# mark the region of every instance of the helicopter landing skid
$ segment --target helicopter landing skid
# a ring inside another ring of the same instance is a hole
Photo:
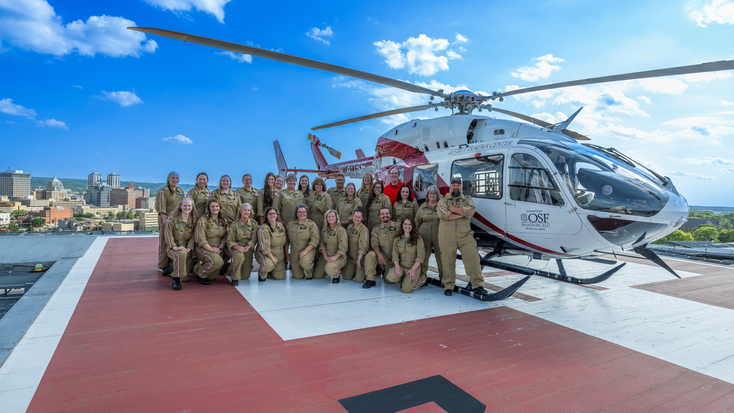
[[[481,265],[514,272],[525,275],[536,275],[576,284],[594,284],[602,282],[608,279],[627,263],[623,263],[595,277],[589,278],[579,278],[567,275],[561,259],[556,259],[560,273],[555,273],[547,271],[506,263],[494,261],[485,257],[480,257]]]
[[[460,287],[456,286],[453,291],[476,299],[482,301],[496,301],[503,300],[510,297],[514,293],[530,278],[530,274],[524,278],[504,289],[500,291],[488,294],[480,294],[476,293],[471,290],[471,282],[465,287]],[[443,287],[441,280],[430,277],[426,279],[428,283],[435,285],[439,287]]]

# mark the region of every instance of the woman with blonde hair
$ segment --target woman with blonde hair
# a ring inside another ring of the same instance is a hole
[[[321,231],[324,221],[324,214],[333,207],[331,197],[326,191],[326,186],[324,180],[321,178],[315,178],[312,184],[313,193],[310,196],[308,205],[309,207],[309,211],[308,218],[314,222]]]
[[[345,196],[341,198],[335,207],[338,215],[342,221],[340,224],[346,228],[352,223],[352,216],[355,210],[362,209],[362,202],[356,195],[356,186],[351,182],[346,185],[345,192]]]
[[[233,222],[240,206],[240,196],[231,188],[231,178],[227,175],[223,175],[220,179],[218,188],[211,192],[211,196],[219,201],[221,208],[220,213],[226,221],[228,225]]]
[[[313,278],[314,264],[316,260],[316,252],[319,245],[320,237],[318,228],[314,222],[308,218],[308,206],[300,202],[296,207],[296,219],[289,222],[286,226],[287,237],[286,250],[290,250],[289,254],[285,256],[291,266],[292,274],[293,279],[301,279],[305,277],[308,281]]]
[[[348,238],[345,229],[340,225],[336,211],[331,209],[325,213],[324,222],[321,232],[320,243],[319,248],[321,253],[313,274],[314,278],[319,279],[324,278],[328,273],[332,278],[332,283],[339,283],[341,271],[347,260]]]
[[[199,283],[203,285],[209,285],[211,281],[216,279],[218,270],[222,267],[228,257],[223,257],[228,225],[226,221],[220,212],[221,208],[220,203],[217,199],[212,197],[208,201],[207,206],[206,215],[198,220],[195,232],[195,243],[196,241],[195,253],[196,257],[199,262],[194,268],[194,272]]]
[[[295,188],[297,183],[297,178],[295,174],[292,173],[287,175],[286,180],[287,188],[280,190],[276,195],[274,199],[273,206],[278,213],[278,220],[284,225],[296,218],[295,213],[296,205],[304,202],[304,197],[302,193]]]
[[[426,201],[418,209],[415,219],[415,224],[418,228],[418,231],[424,242],[425,250],[425,259],[422,266],[423,273],[427,275],[430,255],[433,251],[436,260],[439,274],[439,279],[443,279],[443,270],[438,239],[438,229],[440,221],[437,210],[437,206],[441,196],[440,192],[436,186],[430,186],[426,191]]]
[[[193,199],[189,197],[185,197],[167,221],[165,231],[165,237],[167,248],[167,256],[173,261],[172,270],[172,290],[181,290],[181,281],[188,281],[193,256],[194,242],[194,233],[198,219]]]
[[[258,226],[256,222],[253,218],[252,205],[248,203],[244,203],[240,207],[235,220],[228,228],[226,242],[228,252],[232,259],[232,263],[228,270],[228,275],[232,278],[231,286],[237,286],[240,280],[248,280],[252,271],[253,265],[253,255],[257,242],[257,232]]]
[[[158,269],[164,271],[164,275],[170,273],[170,260],[167,255],[167,248],[165,240],[165,226],[168,220],[168,216],[172,214],[176,209],[185,195],[184,191],[178,186],[180,178],[178,172],[172,171],[167,175],[166,185],[158,190],[156,197],[156,209],[159,215],[159,242],[158,265]]]
[[[368,205],[367,201],[371,193],[371,191],[374,181],[372,174],[368,172],[363,175],[361,186],[357,192],[357,196],[362,203],[364,209],[365,215],[368,211],[366,209]],[[367,214],[363,218],[363,222],[367,222]]]

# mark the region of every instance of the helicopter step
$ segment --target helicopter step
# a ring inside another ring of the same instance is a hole
[[[576,284],[594,284],[602,282],[608,279],[627,263],[623,263],[595,277],[589,278],[579,278],[567,275],[561,259],[556,260],[560,272],[557,273],[501,262],[494,261],[490,258],[497,255],[489,254],[484,257],[479,256],[481,265],[514,272],[520,274],[531,276],[536,275]],[[460,254],[457,254],[457,258],[460,258]]]
[[[453,291],[476,299],[482,301],[499,301],[508,298],[518,290],[530,277],[530,274],[524,278],[504,289],[500,291],[488,294],[482,294],[474,293],[471,289],[471,282],[465,287],[456,286]],[[440,279],[427,277],[427,282],[440,287],[444,287]]]

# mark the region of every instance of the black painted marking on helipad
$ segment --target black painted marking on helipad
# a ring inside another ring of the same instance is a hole
[[[431,377],[339,400],[343,407],[350,413],[393,413],[432,402],[436,404],[448,413],[484,413],[487,407],[469,394],[442,376],[437,375]]]

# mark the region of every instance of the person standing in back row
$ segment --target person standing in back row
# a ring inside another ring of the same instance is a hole
[[[247,203],[251,204],[252,212],[250,218],[256,220],[258,215],[257,212],[257,200],[259,192],[253,185],[252,175],[248,174],[244,174],[242,178],[242,182],[243,186],[239,188],[235,191],[238,195],[240,199],[240,205]]]
[[[336,186],[328,189],[327,192],[331,198],[332,202],[332,206],[335,207],[338,205],[340,200],[346,195],[345,186],[345,176],[341,173],[337,175],[335,180]]]
[[[470,278],[473,293],[484,294],[489,293],[483,287],[484,280],[481,274],[481,266],[476,242],[470,225],[472,217],[477,210],[471,197],[462,194],[462,178],[454,177],[451,182],[451,192],[439,200],[437,211],[440,221],[438,232],[439,243],[444,273],[443,283],[444,287],[444,295],[451,296],[455,286],[456,276],[456,253],[457,249],[461,252],[462,260],[467,274]]]
[[[210,196],[210,191],[208,188],[208,175],[201,171],[196,178],[196,186],[188,191],[187,196],[193,199],[196,212],[198,217],[202,217],[205,215],[207,203]]]
[[[169,173],[167,178],[166,185],[158,190],[156,202],[156,209],[159,215],[159,243],[158,266],[158,270],[168,270],[163,274],[170,274],[174,268],[169,268],[171,261],[167,254],[168,249],[165,240],[165,228],[169,217],[178,207],[185,194],[183,190],[178,186],[179,180],[179,174],[175,171]]]
[[[228,226],[233,222],[241,204],[239,195],[232,189],[231,184],[232,183],[231,178],[227,175],[223,175],[220,179],[218,188],[211,192],[211,197],[219,201],[221,207],[220,214],[225,220]]]
[[[392,168],[389,173],[390,181],[384,185],[384,193],[389,199],[392,206],[399,199],[401,187],[407,183],[400,181],[400,173],[398,168]],[[411,189],[411,198],[415,198],[413,194]],[[408,187],[410,191],[410,187],[408,186]]]

